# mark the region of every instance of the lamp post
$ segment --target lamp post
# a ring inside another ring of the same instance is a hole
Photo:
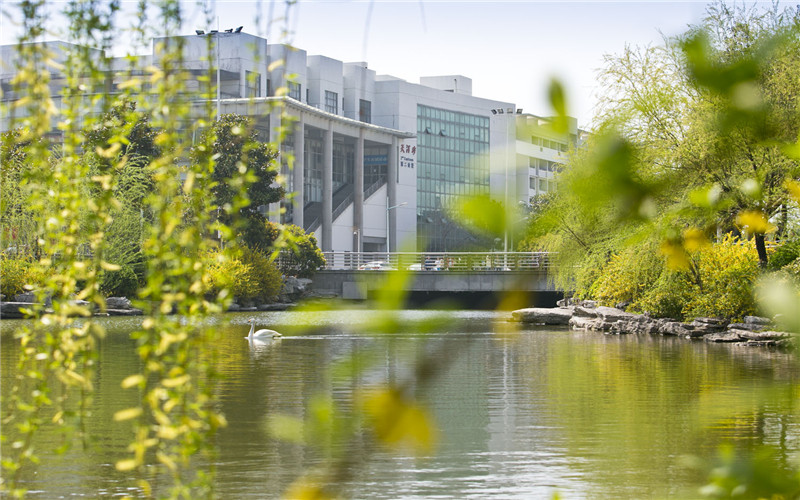
[[[522,114],[522,108],[508,107],[510,108],[499,108],[491,109],[492,115],[506,115],[505,131],[504,166],[504,201],[503,199],[504,210],[506,214],[504,224],[504,231],[503,252],[507,255],[508,249],[509,238],[508,231],[508,221],[509,193],[509,138],[513,139],[514,143],[516,142],[516,136],[515,131],[513,136],[508,132],[510,121],[515,119],[515,115]],[[505,263],[506,256],[504,256],[504,269]],[[514,131],[517,129],[514,126]]]
[[[408,202],[403,202],[397,205],[393,206],[388,206],[388,196],[387,198],[386,221],[386,240],[387,260],[388,263],[388,254],[390,251],[390,236],[389,217],[390,211],[397,208],[404,206],[408,204]]]

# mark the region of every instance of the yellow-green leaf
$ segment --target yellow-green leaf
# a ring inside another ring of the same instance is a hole
[[[776,226],[770,223],[763,212],[755,210],[746,210],[739,213],[736,219],[736,224],[752,233],[763,234],[776,230]]]
[[[130,408],[116,412],[113,417],[115,421],[124,421],[139,417],[143,412],[140,407],[134,407]]]

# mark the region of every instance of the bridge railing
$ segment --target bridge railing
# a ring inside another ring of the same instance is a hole
[[[550,254],[546,252],[324,252],[327,263],[325,269],[330,270],[381,270],[404,269],[418,271],[499,271],[530,270],[550,267]]]

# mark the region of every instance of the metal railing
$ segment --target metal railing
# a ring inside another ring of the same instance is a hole
[[[416,271],[508,271],[550,268],[550,254],[546,252],[392,252],[323,252],[326,259],[325,270],[393,270],[402,269]]]

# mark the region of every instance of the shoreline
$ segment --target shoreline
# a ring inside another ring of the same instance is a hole
[[[576,305],[562,305],[552,308],[527,308],[511,311],[511,321],[524,324],[569,326],[571,330],[586,331],[597,331],[606,334],[644,334],[681,337],[690,340],[700,340],[716,343],[729,343],[759,347],[788,347],[793,345],[794,334],[787,332],[773,330],[773,321],[767,318],[748,315],[743,323],[732,323],[722,318],[697,318],[690,322],[682,322],[666,318],[652,318],[646,314],[637,314],[610,307],[598,306],[590,300]]]

